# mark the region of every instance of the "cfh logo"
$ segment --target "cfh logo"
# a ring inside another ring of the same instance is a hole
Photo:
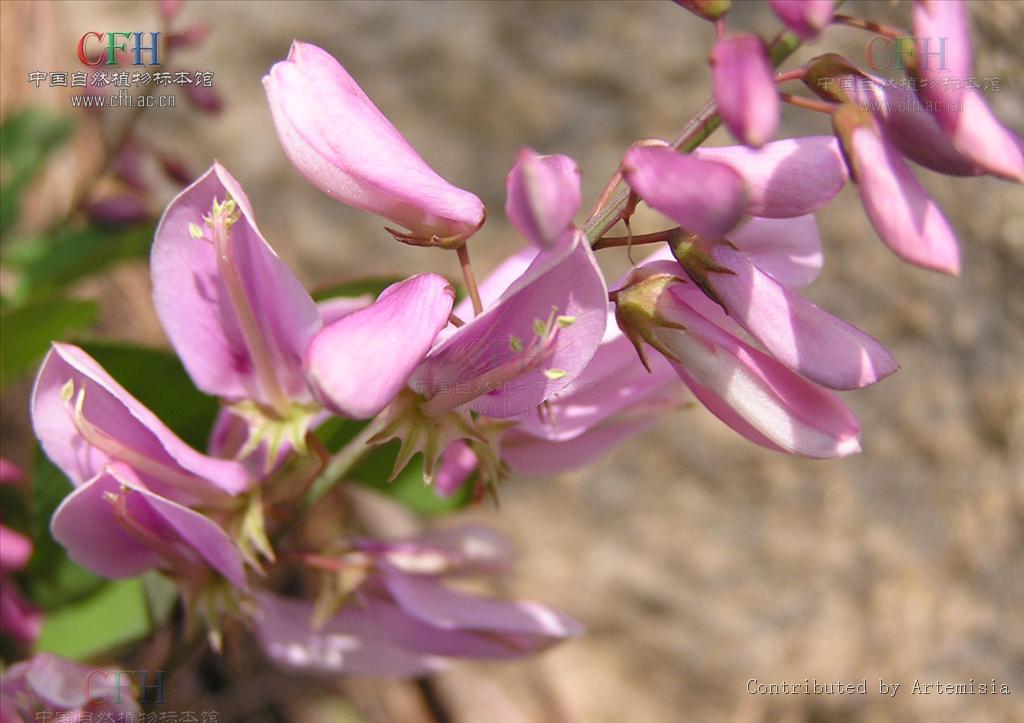
[[[125,701],[134,698],[131,694],[134,684],[138,684],[139,694],[138,702],[147,705],[160,705],[165,702],[164,689],[165,671],[121,671],[96,669],[90,672],[85,678],[84,689],[87,700],[94,703],[118,705]],[[153,677],[153,682],[148,681],[151,673]]]
[[[103,33],[91,31],[81,36],[77,45],[77,54],[80,61],[87,66],[96,66],[102,63],[109,65],[118,65],[118,52],[129,53],[129,48],[134,59],[132,64],[137,66],[142,65],[159,66],[159,32],[113,32]],[[147,64],[143,59],[147,54],[150,60]]]
[[[908,56],[916,56],[920,68],[932,70],[947,70],[946,54],[949,37],[907,37],[889,38],[876,36],[867,44],[866,55],[867,64],[875,71],[898,70],[906,69],[904,58]]]

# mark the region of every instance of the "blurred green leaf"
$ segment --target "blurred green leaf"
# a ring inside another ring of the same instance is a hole
[[[3,330],[3,338],[0,344],[0,387],[5,387],[11,380],[32,369],[49,348],[52,340],[65,339],[72,332],[90,327],[95,324],[98,316],[98,307],[94,302],[56,298],[36,301],[17,307],[5,307],[0,314],[0,324]]]
[[[81,600],[97,590],[106,583],[104,579],[78,566],[68,558],[65,549],[50,535],[49,524],[54,511],[60,503],[72,490],[72,483],[45,455],[38,446],[34,455],[31,479],[32,503],[30,532],[34,545],[33,555],[23,577],[25,591],[30,600],[47,611]]]
[[[376,276],[349,280],[328,285],[314,290],[311,296],[318,302],[340,297],[354,297],[369,295],[375,298],[387,287],[402,280],[405,277],[395,276]]]
[[[116,342],[92,340],[80,343],[81,347],[98,361],[116,380],[145,405],[186,442],[197,449],[205,449],[210,431],[219,409],[219,402],[196,389],[177,356],[173,352]]]
[[[86,659],[107,650],[145,637],[151,629],[144,587],[141,577],[110,582],[94,595],[83,601],[46,615],[37,648],[75,660]]]
[[[311,294],[315,301],[319,302],[340,297],[356,297],[368,295],[375,299],[386,288],[407,278],[403,276],[374,276],[349,280],[332,284],[315,289]],[[466,294],[459,284],[455,283],[448,279],[456,291],[456,302],[460,301]]]
[[[0,167],[2,171],[2,181],[0,185],[0,234],[5,233],[16,223],[20,215],[21,197],[27,187],[42,169],[48,156],[68,139],[72,128],[71,120],[42,109],[30,107],[8,116],[0,126]]]
[[[384,494],[423,516],[436,516],[450,513],[467,505],[471,501],[473,486],[468,484],[450,498],[440,498],[431,487],[425,485],[421,459],[418,455],[399,474],[393,482],[388,482],[399,448],[398,442],[378,446],[368,453],[351,471],[347,476],[351,480]],[[334,418],[323,424],[316,433],[328,450],[334,453],[356,436],[366,423]]]
[[[24,301],[49,290],[60,288],[121,261],[145,257],[149,252],[155,228],[152,221],[119,229],[91,226],[83,228],[65,228],[57,231],[54,236],[24,239],[8,245],[3,254],[4,263],[20,271],[21,275],[14,293],[15,299]]]
[[[179,590],[178,585],[165,575],[153,570],[143,573],[141,578],[145,589],[148,614],[151,625],[155,627],[162,626],[169,618],[179,597]]]

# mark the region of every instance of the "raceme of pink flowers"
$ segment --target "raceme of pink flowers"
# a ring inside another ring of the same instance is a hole
[[[716,25],[710,81],[724,125],[741,144],[682,152],[663,141],[640,141],[625,151],[619,170],[634,203],[644,203],[666,219],[657,249],[610,286],[596,258],[601,239],[581,220],[581,173],[573,158],[522,149],[507,176],[506,217],[522,238],[518,249],[458,303],[454,282],[433,272],[409,275],[373,298],[339,298],[317,303],[264,237],[241,183],[217,162],[169,203],[156,231],[151,260],[154,305],[167,336],[196,387],[223,404],[207,450],[192,449],[78,346],[55,343],[39,370],[32,398],[33,427],[43,449],[74,485],[52,519],[52,534],[82,566],[114,579],[157,568],[178,580],[189,603],[247,617],[269,658],[290,669],[410,676],[437,669],[449,657],[505,658],[533,654],[582,631],[578,622],[542,604],[471,595],[446,584],[446,577],[500,571],[507,559],[506,542],[486,528],[452,529],[396,543],[353,536],[332,549],[299,556],[343,587],[302,599],[284,596],[267,585],[266,571],[282,561],[272,543],[275,505],[294,505],[305,486],[294,482],[296,464],[316,460],[315,431],[332,416],[366,421],[366,448],[398,439],[396,474],[419,454],[426,482],[444,497],[469,484],[495,490],[510,472],[543,476],[581,467],[694,400],[741,436],[768,450],[817,458],[843,457],[861,450],[861,426],[839,393],[879,383],[899,368],[882,341],[803,296],[824,263],[823,243],[814,217],[852,180],[873,228],[898,257],[923,268],[957,274],[963,265],[953,228],[918,180],[911,163],[952,175],[1024,178],[1020,140],[999,123],[976,91],[918,90],[921,105],[881,103],[910,96],[831,53],[807,63],[801,77],[832,119],[832,134],[779,138],[780,98],[769,49],[760,36],[726,31],[727,1],[679,3]],[[285,155],[314,186],[338,201],[386,219],[389,235],[405,243],[455,251],[465,266],[470,239],[481,238],[487,213],[479,197],[438,175],[329,52],[298,40],[262,81]],[[914,32],[957,40],[944,76],[962,80],[971,70],[965,7],[958,2],[918,2],[913,11]],[[802,39],[820,39],[833,17],[833,3],[775,1],[771,5],[781,21]],[[0,527],[5,539],[4,574],[24,564],[24,542]],[[11,634],[31,639],[34,630],[28,610]],[[911,72],[923,80],[936,72],[920,62]]]

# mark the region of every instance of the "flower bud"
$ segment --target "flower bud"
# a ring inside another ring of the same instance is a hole
[[[770,0],[773,11],[788,29],[805,41],[814,39],[827,27],[832,18],[834,5],[833,0]]]
[[[675,0],[677,4],[701,18],[712,22],[716,21],[725,16],[731,8],[731,0]]]
[[[295,41],[286,60],[274,64],[264,82],[278,135],[288,156],[303,175],[324,192],[343,203],[374,213],[404,227],[406,231],[388,229],[396,239],[408,244],[457,248],[485,222],[485,208],[478,197],[447,182],[431,169],[335,59],[320,47]]]
[[[634,270],[625,286],[612,294],[619,326],[635,345],[646,364],[642,343],[647,343],[665,356],[683,381],[706,407],[728,425],[754,442],[771,449],[813,457],[837,457],[859,452],[859,426],[855,418],[838,397],[806,380],[777,361],[729,333],[703,315],[686,301],[690,287],[674,276],[671,262],[657,262]]]
[[[900,155],[886,139],[870,113],[847,103],[840,107],[833,116],[833,126],[841,142],[866,213],[879,236],[894,253],[914,265],[955,275],[959,273],[960,261],[956,237],[940,208],[920,184]]]
[[[715,95],[723,121],[735,137],[748,145],[759,147],[772,138],[779,122],[780,107],[773,69],[764,43],[758,36],[747,33],[719,40],[711,52],[711,60]]]

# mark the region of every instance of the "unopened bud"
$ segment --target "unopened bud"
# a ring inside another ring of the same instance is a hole
[[[713,22],[721,18],[728,13],[731,7],[731,0],[675,0],[681,7],[706,20]]]
[[[661,310],[662,297],[668,289],[686,282],[670,271],[667,265],[658,263],[634,269],[624,286],[610,295],[616,307],[616,319],[620,328],[633,344],[644,366],[650,370],[643,344],[645,342],[671,359],[674,355],[660,341],[659,328],[683,329],[681,325],[669,320]]]

